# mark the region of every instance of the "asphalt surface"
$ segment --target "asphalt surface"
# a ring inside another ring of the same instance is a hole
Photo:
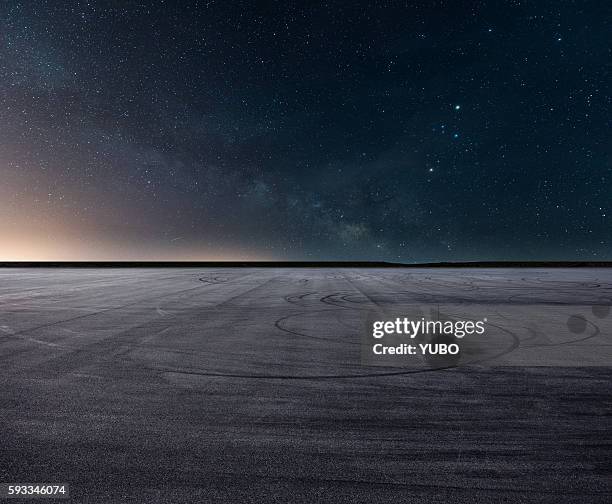
[[[612,274],[604,269],[547,270],[493,269],[187,269],[0,269],[0,482],[66,482],[74,502],[139,502],[156,503],[225,502],[358,503],[403,502],[608,503],[612,501],[612,374],[606,305],[612,292]],[[407,368],[363,365],[361,343],[369,316],[399,313],[415,305],[453,311],[461,307],[491,316],[491,338],[500,337],[495,351],[465,367],[441,370],[424,364]],[[543,350],[554,365],[526,367],[540,350],[519,353],[531,344]],[[574,312],[585,314],[587,329],[566,323]],[[553,323],[539,320],[552,310],[559,315]],[[536,306],[536,316],[520,314]]]

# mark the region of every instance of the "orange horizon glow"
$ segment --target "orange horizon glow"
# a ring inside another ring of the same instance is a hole
[[[70,211],[71,206],[62,207],[47,203],[44,194],[34,192],[23,180],[21,185],[16,180],[19,174],[0,165],[0,173],[6,182],[0,187],[0,262],[89,261],[269,261],[277,259],[269,253],[249,248],[247,252],[235,244],[206,242],[206,231],[202,229],[202,238],[186,237],[164,237],[138,226],[129,227],[121,217],[128,213],[122,202],[115,204],[111,215],[84,214],[76,215]],[[12,197],[16,192],[20,194],[19,199]],[[96,206],[90,202],[86,206]],[[75,204],[71,208],[80,206]]]
[[[0,261],[7,262],[81,261],[261,261],[276,260],[269,254],[251,251],[247,253],[234,247],[220,245],[215,246],[183,240],[160,242],[154,239],[138,239],[122,236],[114,236],[107,230],[101,231],[92,225],[69,223],[57,216],[21,215],[17,217],[7,218],[7,213],[3,213],[4,218],[0,217]]]
[[[0,261],[7,262],[80,261],[263,261],[274,260],[273,257],[263,254],[244,253],[243,251],[219,248],[212,250],[206,247],[193,244],[166,246],[158,244],[154,247],[145,243],[141,245],[124,242],[113,243],[97,238],[81,238],[64,234],[51,233],[43,236],[34,236],[16,232],[7,232],[0,227],[2,242],[0,246]]]

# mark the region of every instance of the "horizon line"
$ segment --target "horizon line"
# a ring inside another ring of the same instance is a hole
[[[340,261],[336,260],[322,261],[169,261],[118,261],[0,261],[0,268],[29,267],[33,268],[46,267],[84,268],[88,267],[97,268],[116,267],[120,268],[137,267],[273,267],[404,267],[408,268],[427,267],[527,267],[612,267],[612,261],[545,261],[541,260],[507,261],[460,261],[420,262],[410,263],[386,261]]]

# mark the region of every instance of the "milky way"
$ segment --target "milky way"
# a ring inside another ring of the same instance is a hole
[[[0,260],[184,259],[347,260],[436,261],[440,260],[611,259],[610,60],[609,12],[605,2],[413,2],[248,3],[244,2],[40,2],[4,2],[0,12]]]

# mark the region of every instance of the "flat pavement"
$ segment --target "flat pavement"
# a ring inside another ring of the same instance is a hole
[[[41,269],[0,269],[0,482],[68,482],[73,502],[368,503],[398,502],[455,503],[495,502],[612,503],[612,370],[609,366],[608,300],[612,298],[612,271],[604,269],[353,269],[295,268]],[[364,366],[360,355],[367,317],[394,313],[416,306],[453,311],[465,306],[489,316],[499,335],[500,361],[482,359],[458,368]],[[513,361],[511,357],[530,345],[549,351],[545,367],[533,367],[534,350]],[[522,309],[535,309],[534,319],[517,322]],[[553,323],[535,320],[550,312],[560,314]]]

